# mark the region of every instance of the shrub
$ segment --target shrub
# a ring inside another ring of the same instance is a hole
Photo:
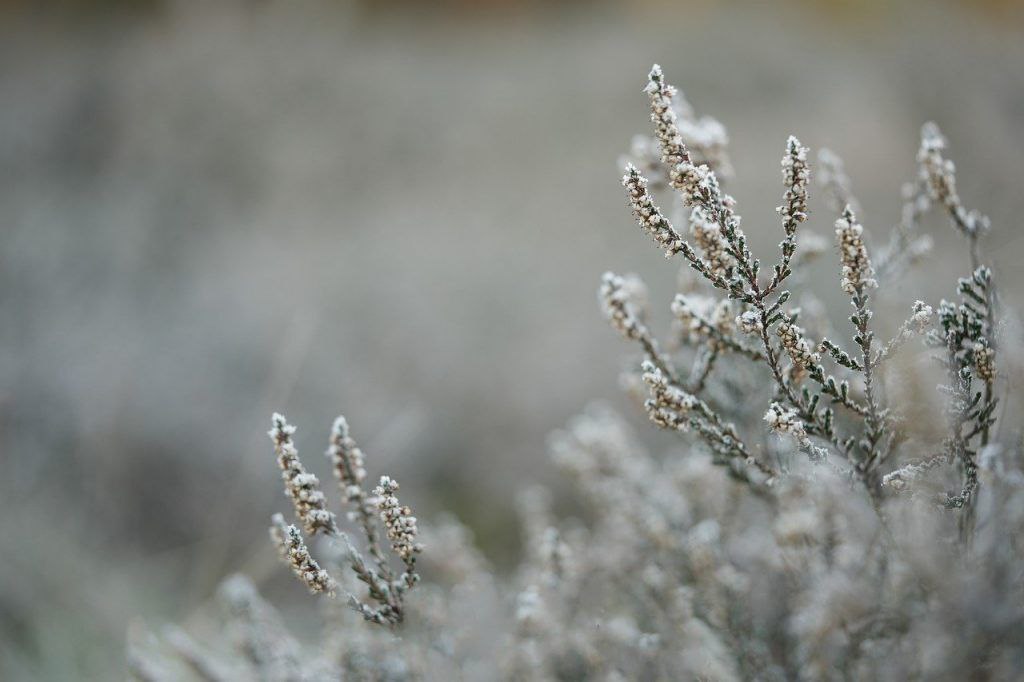
[[[135,639],[129,652],[130,668],[142,680],[190,673],[202,679],[492,679],[496,674],[511,679],[1019,679],[1024,672],[1024,619],[1021,542],[1024,532],[1024,486],[1019,443],[1011,441],[997,417],[1010,382],[1003,378],[999,308],[994,279],[980,248],[989,221],[962,204],[944,139],[934,125],[923,126],[916,178],[905,188],[902,218],[882,248],[870,249],[840,158],[824,149],[818,157],[820,183],[835,217],[838,276],[835,284],[804,280],[810,259],[826,257],[826,240],[808,231],[809,151],[793,136],[784,145],[780,252],[766,273],[748,246],[734,200],[721,187],[731,174],[725,129],[711,118],[698,118],[655,65],[647,84],[655,136],[635,139],[622,176],[628,203],[638,223],[667,255],[684,263],[669,340],[655,339],[645,286],[636,275],[604,274],[598,296],[610,324],[641,351],[623,380],[655,425],[683,435],[686,455],[651,457],[622,416],[596,405],[549,439],[553,462],[570,476],[588,507],[587,522],[554,519],[546,492],[531,488],[521,498],[526,555],[511,579],[498,578],[473,546],[468,530],[450,517],[419,530],[414,516],[394,496],[399,487],[386,475],[372,492],[365,490],[364,458],[342,417],[334,423],[328,452],[362,550],[346,534],[292,444],[293,427],[276,414],[270,432],[298,526],[276,515],[270,532],[283,558],[309,590],[327,600],[319,647],[300,646],[247,579],[232,576],[221,590],[226,613],[225,635],[200,645],[182,630]],[[943,210],[965,241],[970,267],[951,301],[908,303],[908,318],[884,335],[872,312],[875,299],[896,294],[898,277],[926,255],[931,241],[918,224],[930,209]],[[936,405],[900,385],[908,371],[927,375],[933,359],[945,399]],[[828,285],[850,302],[849,333],[833,328],[825,306],[813,295]],[[653,191],[678,194],[673,220],[658,207]],[[324,538],[313,558],[304,534]],[[421,556],[429,579],[420,584],[417,561]],[[375,627],[357,626],[354,613]]]

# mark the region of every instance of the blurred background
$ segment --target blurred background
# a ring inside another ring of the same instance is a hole
[[[754,248],[771,255],[778,241],[779,159],[790,132],[814,149],[827,145],[843,156],[877,243],[899,219],[901,182],[912,178],[920,124],[934,118],[950,139],[964,201],[992,216],[989,242],[1006,305],[1013,309],[1023,282],[1024,10],[1019,2],[978,1],[594,2],[454,1],[0,2],[0,679],[112,679],[121,675],[124,633],[136,617],[151,626],[188,619],[229,572],[243,570],[294,602],[298,593],[265,540],[268,515],[286,507],[266,430],[272,409],[289,415],[307,464],[333,487],[323,452],[332,418],[343,411],[367,454],[370,476],[392,473],[423,520],[448,508],[469,525],[500,570],[507,570],[519,551],[513,497],[532,482],[562,485],[545,458],[545,435],[596,398],[630,411],[616,384],[626,346],[605,324],[594,300],[599,275],[606,269],[644,273],[665,329],[676,270],[631,223],[615,163],[635,132],[649,132],[644,79],[657,61],[700,113],[717,116],[730,131],[736,180],[730,185]],[[944,218],[926,222],[938,245],[932,262],[902,282],[893,311],[915,296],[935,303],[967,269],[965,252]],[[830,236],[832,215],[817,201],[810,225]],[[845,316],[837,290],[820,294]],[[653,445],[669,442],[643,428]]]

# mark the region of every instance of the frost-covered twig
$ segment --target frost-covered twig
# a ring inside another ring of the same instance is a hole
[[[697,248],[662,215],[640,170],[630,165],[623,180],[635,218],[671,257],[679,253],[712,289],[723,290],[732,301],[717,301],[714,296],[689,291],[676,297],[672,305],[681,342],[695,351],[690,383],[685,388],[673,370],[673,357],[661,351],[646,325],[616,309],[609,316],[624,335],[640,343],[657,372],[644,372],[652,397],[647,406],[654,422],[679,430],[694,429],[717,451],[743,452],[731,440],[726,448],[718,439],[717,425],[700,409],[708,404],[694,393],[708,390],[712,366],[725,373],[723,353],[766,367],[774,383],[772,415],[790,417],[779,424],[799,424],[797,444],[816,457],[830,453],[848,461],[876,503],[882,493],[880,465],[894,456],[904,437],[892,408],[886,404],[879,375],[882,364],[915,334],[922,334],[931,319],[931,307],[919,301],[888,343],[878,348],[872,324],[871,296],[879,284],[862,228],[854,213],[851,185],[839,157],[824,150],[820,156],[826,193],[834,208],[845,204],[835,226],[841,272],[840,287],[851,298],[855,353],[846,352],[839,343],[823,337],[817,346],[796,322],[797,311],[784,308],[792,293],[781,289],[798,261],[799,225],[808,219],[809,152],[793,135],[788,138],[782,163],[785,194],[778,211],[782,219],[781,256],[767,282],[759,278],[760,264],[750,251],[732,197],[722,191],[713,168],[695,161],[682,134],[673,101],[677,93],[656,64],[650,73],[646,90],[667,184],[690,210],[690,234]],[[933,125],[923,128],[919,180],[881,261],[888,272],[911,261],[923,251],[924,238],[915,234],[919,220],[932,202],[945,207],[956,227],[969,239],[973,261],[977,261],[977,240],[989,224],[979,213],[965,210],[957,194],[952,164],[942,156],[946,144]],[[971,448],[956,443],[976,436],[987,443],[993,412],[992,383],[995,377],[994,296],[982,270],[961,293],[972,301],[964,304],[983,329],[956,341],[956,360],[986,384],[984,394],[967,400],[961,427],[954,429],[949,446],[964,465],[972,459]],[[837,363],[837,376],[826,370],[823,358]],[[741,339],[745,334],[757,338],[759,347],[753,348]],[[844,415],[839,419],[829,404],[842,406]],[[976,485],[968,467],[969,487]]]
[[[404,594],[420,580],[415,568],[416,556],[424,549],[416,540],[416,520],[409,509],[398,504],[394,494],[398,484],[384,476],[371,498],[361,486],[365,476],[363,454],[349,434],[347,421],[341,416],[334,422],[327,454],[332,463],[346,502],[355,508],[350,512],[359,525],[375,565],[372,569],[344,532],[338,527],[334,514],[326,510],[326,500],[314,475],[306,473],[292,441],[295,430],[282,415],[274,413],[269,434],[275,445],[287,492],[292,499],[296,514],[311,535],[319,533],[341,542],[350,567],[358,580],[367,586],[370,603],[344,589],[347,602],[368,621],[390,626],[400,625],[404,617]],[[270,534],[281,556],[311,592],[334,596],[339,587],[338,583],[312,556],[298,528],[287,524],[278,513],[273,519]],[[395,552],[404,564],[405,570],[397,578],[381,546],[375,513],[379,515]]]
[[[274,444],[278,462],[285,484],[285,492],[291,498],[296,516],[302,523],[307,533],[312,535],[321,534],[332,535],[338,531],[335,515],[326,509],[326,499],[324,494],[319,488],[319,482],[316,476],[307,472],[300,460],[292,439],[296,428],[288,423],[282,415],[275,413],[272,417],[272,428],[268,433]]]

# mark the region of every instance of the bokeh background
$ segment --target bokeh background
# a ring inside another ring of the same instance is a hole
[[[666,319],[676,271],[635,228],[624,205],[615,162],[635,132],[648,132],[644,77],[657,61],[699,111],[717,116],[729,128],[737,177],[731,186],[754,247],[769,255],[778,241],[779,159],[789,132],[816,149],[826,144],[844,157],[876,242],[899,219],[899,184],[912,177],[919,125],[934,118],[951,140],[965,200],[993,217],[989,246],[1010,309],[1023,283],[1024,11],[1018,2],[891,1],[681,2],[356,2],[0,2],[0,679],[114,679],[121,675],[124,635],[134,618],[153,626],[189,618],[229,572],[241,570],[295,602],[298,593],[266,544],[266,519],[285,505],[266,432],[270,411],[283,410],[299,428],[298,443],[312,469],[330,479],[323,452],[331,419],[344,411],[368,455],[370,474],[392,473],[422,519],[449,508],[469,525],[501,571],[517,556],[514,494],[534,481],[560,486],[545,458],[545,435],[596,398],[630,410],[616,385],[625,346],[604,323],[594,300],[603,270],[643,272]],[[926,223],[938,243],[933,262],[904,280],[896,299],[948,297],[952,275],[966,272],[966,256],[944,219]],[[810,225],[828,236],[832,218],[819,201]],[[837,290],[821,294],[845,315]]]

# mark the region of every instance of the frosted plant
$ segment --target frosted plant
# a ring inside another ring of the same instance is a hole
[[[373,562],[371,567],[337,524],[334,514],[326,510],[326,497],[319,487],[319,479],[305,471],[292,440],[295,430],[282,415],[274,413],[269,434],[275,446],[287,494],[292,500],[296,516],[311,535],[321,534],[341,542],[346,552],[351,570],[368,589],[368,599],[362,599],[352,592],[346,591],[347,602],[368,621],[384,625],[398,625],[404,617],[404,595],[420,580],[415,568],[417,555],[424,549],[417,539],[416,519],[408,507],[400,505],[396,496],[398,483],[384,475],[370,497],[361,487],[365,476],[362,452],[350,436],[346,420],[341,416],[334,422],[327,454],[333,465],[345,501],[354,507],[350,514],[358,522]],[[311,592],[334,596],[338,583],[310,554],[300,530],[296,526],[286,524],[282,515],[274,515],[270,534],[282,558]],[[376,509],[394,552],[402,561],[404,569],[400,576],[396,574],[382,548],[373,514]]]
[[[944,139],[933,125],[924,126],[915,179],[904,188],[902,216],[883,246],[874,250],[840,157],[825,150],[818,156],[826,203],[834,212],[832,294],[849,302],[848,318],[836,329],[801,265],[826,253],[825,238],[811,231],[811,152],[791,135],[784,144],[778,254],[764,271],[747,244],[736,203],[723,189],[727,137],[720,123],[697,119],[655,66],[647,82],[654,136],[636,139],[622,180],[633,217],[666,255],[683,263],[679,291],[670,299],[671,339],[657,340],[649,292],[637,275],[603,275],[598,300],[612,328],[639,348],[628,385],[643,391],[642,410],[652,423],[679,436],[682,446],[662,457],[651,454],[626,419],[605,405],[594,405],[549,438],[550,458],[572,483],[581,510],[576,519],[559,519],[552,509],[561,498],[534,486],[519,496],[524,556],[518,568],[496,572],[473,546],[471,532],[450,516],[420,527],[389,476],[367,491],[365,459],[342,417],[332,427],[327,455],[366,556],[354,546],[294,447],[294,429],[277,414],[270,433],[297,524],[275,515],[270,534],[284,562],[325,607],[314,645],[288,633],[276,611],[245,578],[231,577],[221,590],[222,618],[154,635],[132,630],[128,667],[138,679],[387,680],[445,679],[574,680],[903,680],[1022,679],[1024,673],[1024,475],[1020,437],[1007,437],[1001,412],[1015,367],[999,336],[1003,329],[992,270],[984,263],[981,241],[990,221],[963,206]],[[966,240],[971,270],[956,283],[956,300],[899,302],[910,316],[892,325],[875,319],[875,301],[897,292],[892,283],[929,250],[924,218],[938,207]],[[938,408],[901,385],[900,369],[928,376],[917,360],[937,361],[944,403]],[[674,191],[673,212],[688,222],[678,229],[659,207],[654,191]]]
[[[671,257],[680,255],[710,286],[708,293],[678,295],[670,307],[688,331],[679,338],[696,349],[694,368],[701,380],[686,387],[672,359],[650,351],[659,347],[645,327],[641,346],[657,374],[643,368],[653,398],[647,402],[650,419],[665,429],[691,425],[692,406],[701,405],[701,415],[717,415],[719,430],[700,429],[697,434],[716,452],[723,448],[718,432],[728,432],[730,447],[744,448],[739,426],[722,418],[699,394],[716,364],[708,359],[728,355],[764,366],[773,381],[772,408],[765,419],[773,428],[790,434],[815,461],[830,460],[861,482],[876,503],[882,496],[883,466],[899,456],[899,413],[886,403],[880,376],[888,359],[913,336],[924,334],[932,319],[932,308],[919,301],[888,343],[876,344],[871,299],[879,284],[861,225],[855,216],[850,182],[837,155],[823,151],[824,183],[832,205],[845,204],[834,224],[841,271],[839,286],[850,299],[854,352],[825,337],[813,342],[796,322],[801,310],[787,307],[792,295],[785,286],[792,276],[801,225],[808,220],[809,152],[793,135],[787,139],[782,163],[783,203],[778,209],[783,237],[771,277],[761,277],[761,261],[750,252],[733,199],[723,191],[713,168],[694,161],[678,128],[672,102],[675,92],[655,65],[648,82],[651,116],[669,184],[692,213],[694,248],[657,206],[644,177],[635,166],[627,166],[623,179],[628,202],[638,222]],[[949,496],[949,506],[967,505],[975,486],[973,438],[986,445],[995,402],[995,313],[990,271],[980,265],[979,237],[988,229],[988,219],[964,207],[957,193],[953,164],[942,156],[946,143],[933,123],[923,127],[919,166],[918,194],[907,200],[916,209],[905,216],[886,254],[888,264],[921,250],[909,235],[931,202],[941,205],[968,242],[974,275],[959,284],[965,302],[956,308],[945,302],[938,308],[942,330],[930,333],[931,342],[948,348],[949,385],[956,413],[946,447],[949,463],[958,462],[966,472],[963,490]],[[707,312],[731,300],[737,312],[734,325],[726,325]],[[973,392],[972,376],[984,382],[984,397],[978,400]],[[765,470],[774,466],[745,454],[742,461]],[[715,288],[725,293],[719,304],[708,297]]]

